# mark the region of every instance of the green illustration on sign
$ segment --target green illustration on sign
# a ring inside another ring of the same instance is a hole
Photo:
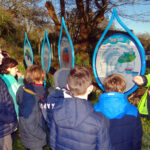
[[[130,52],[124,52],[123,55],[120,56],[118,60],[119,63],[123,63],[130,62],[135,61],[133,60],[137,57],[136,56],[134,51]]]

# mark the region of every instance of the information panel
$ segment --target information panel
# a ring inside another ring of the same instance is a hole
[[[130,90],[134,85],[134,82],[132,81],[133,77],[141,73],[141,55],[139,50],[138,49],[138,48],[134,42],[129,36],[122,34],[115,34],[108,37],[108,38],[103,41],[99,48],[97,52],[96,59],[96,63],[95,61],[96,67],[97,76],[102,85],[104,78],[110,75],[115,73],[120,74],[126,79],[127,84],[126,91]]]
[[[49,41],[47,33],[47,30],[45,30],[45,34],[42,46],[41,53],[41,61],[42,67],[46,74],[47,73],[48,73],[50,68],[51,60],[51,50]]]
[[[26,33],[25,34],[24,46],[23,50],[24,48],[24,57],[26,65],[27,66],[31,66],[33,63],[33,54],[31,46]]]
[[[71,68],[72,66],[72,51],[70,43],[67,37],[64,36],[61,41],[60,49],[61,63],[62,68]]]
[[[74,52],[73,44],[70,36],[66,26],[65,23],[64,19],[62,16],[62,21],[60,34],[58,44],[58,52],[60,67],[65,68],[73,68],[75,63]]]

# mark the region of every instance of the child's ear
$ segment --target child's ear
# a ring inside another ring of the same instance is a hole
[[[66,84],[66,88],[69,92],[70,90],[70,89],[68,85],[69,84]]]
[[[11,71],[11,68],[8,68],[6,69],[8,72],[9,75]]]
[[[90,85],[87,89],[87,93],[90,94],[93,90],[93,85]]]

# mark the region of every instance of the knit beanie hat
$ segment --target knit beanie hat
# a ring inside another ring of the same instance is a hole
[[[68,76],[70,72],[70,68],[62,68],[58,70],[57,70],[54,75],[54,81],[55,87],[64,88],[66,88],[67,80]]]

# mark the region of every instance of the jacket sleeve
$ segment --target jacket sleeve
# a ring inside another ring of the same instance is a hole
[[[145,76],[147,80],[146,87],[150,87],[150,75],[145,75]]]
[[[133,150],[141,150],[142,140],[142,136],[143,134],[141,121],[139,115],[140,114],[138,114],[135,124],[135,129],[133,137]]]
[[[107,127],[107,123],[105,119],[102,120],[102,125],[99,130],[101,131],[98,132],[97,141],[97,150],[112,150],[112,148],[109,135],[109,131]]]
[[[19,95],[19,90],[18,88],[16,95],[16,101],[19,106],[19,98],[20,100]]]
[[[7,87],[5,83],[0,79],[0,122],[7,123],[14,122],[12,121],[16,120],[16,115],[14,115],[15,113],[15,111],[12,97],[10,95]]]

